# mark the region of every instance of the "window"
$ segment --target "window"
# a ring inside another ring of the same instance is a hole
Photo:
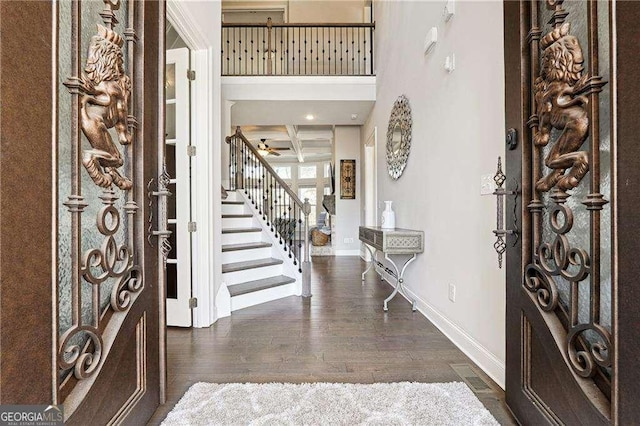
[[[312,165],[310,166],[299,166],[299,174],[298,178],[301,179],[316,179],[317,169],[316,165]]]
[[[285,180],[289,180],[292,178],[291,175],[291,167],[289,166],[273,166],[274,171],[275,171],[280,178]]]

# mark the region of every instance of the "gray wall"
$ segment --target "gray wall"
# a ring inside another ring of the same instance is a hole
[[[495,173],[497,157],[504,154],[504,92],[502,2],[456,1],[456,14],[448,23],[443,20],[444,1],[406,1],[400,2],[378,1],[374,4],[376,15],[376,38],[377,98],[376,105],[362,132],[363,136],[371,134],[374,126],[378,127],[377,161],[378,171],[378,218],[383,208],[382,200],[393,200],[397,227],[424,230],[427,248],[407,270],[405,284],[419,299],[422,311],[499,382],[503,384],[505,352],[505,271],[498,269],[496,254],[493,249],[496,214],[495,196],[480,196],[480,175]],[[409,98],[413,117],[413,134],[411,151],[406,169],[398,181],[391,180],[386,171],[385,148],[387,124],[394,101],[403,94]],[[423,49],[425,37],[432,26],[438,27],[439,39],[433,51],[425,55]],[[453,53],[457,69],[451,74],[444,70],[445,57]],[[457,291],[455,304],[448,299],[448,284],[455,284]]]
[[[362,198],[360,194],[361,181],[360,164],[360,126],[335,126],[334,155],[334,164],[336,168],[335,176],[336,214],[336,219],[332,226],[333,230],[332,243],[336,255],[360,255],[360,245],[358,237],[358,228],[360,224],[360,215]],[[344,159],[356,159],[356,199],[340,199],[340,161]],[[350,243],[344,239],[351,239]]]

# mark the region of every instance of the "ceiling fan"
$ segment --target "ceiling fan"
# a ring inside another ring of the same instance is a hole
[[[281,154],[276,151],[281,150],[287,150],[290,148],[271,148],[265,143],[267,139],[261,139],[261,142],[258,143],[257,148],[258,152],[263,156],[270,155],[280,156]]]

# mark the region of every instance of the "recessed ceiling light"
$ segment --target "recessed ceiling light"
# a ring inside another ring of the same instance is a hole
[[[355,113],[351,115],[351,120],[356,120],[358,118],[358,114],[355,114]]]
[[[305,118],[308,120],[314,120],[314,118],[315,118],[313,114],[307,114]]]

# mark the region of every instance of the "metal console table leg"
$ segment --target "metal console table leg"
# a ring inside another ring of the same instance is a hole
[[[397,293],[402,289],[404,280],[403,276],[407,266],[417,257],[414,253],[403,265],[401,270],[397,267],[396,263],[390,258],[388,254],[385,254],[385,259],[390,262],[394,269],[396,274],[397,278],[396,286],[391,294],[388,298],[384,300],[383,309],[385,312],[389,310],[387,305],[390,300],[394,298]],[[412,299],[412,311],[416,311],[416,301]]]
[[[362,279],[363,283],[365,279],[365,274],[369,272],[373,267],[375,263],[376,259],[375,258],[375,248],[372,252],[372,250],[369,245],[365,243],[364,245],[367,250],[369,251],[371,258],[371,260],[367,268],[362,274]]]

